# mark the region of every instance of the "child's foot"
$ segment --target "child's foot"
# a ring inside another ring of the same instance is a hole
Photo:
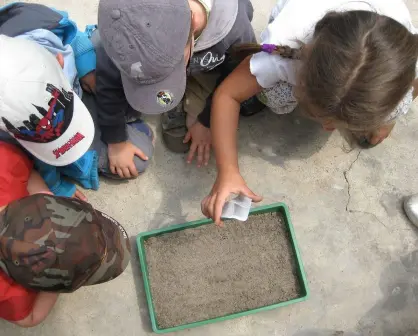
[[[184,112],[182,102],[177,107],[163,114],[161,118],[161,125],[164,143],[169,150],[178,153],[186,153],[189,149],[189,144],[182,143],[187,133],[186,118],[186,113]]]
[[[409,197],[404,200],[404,209],[409,219],[414,225],[418,227],[418,194],[416,194]]]

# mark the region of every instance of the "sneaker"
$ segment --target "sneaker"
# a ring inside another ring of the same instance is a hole
[[[405,199],[404,204],[404,209],[409,219],[414,225],[418,227],[418,194],[415,194]]]
[[[180,104],[175,108],[165,113],[161,117],[161,126],[162,130],[163,140],[167,148],[172,151],[176,153],[186,153],[189,149],[189,144],[182,143],[187,133],[186,118],[187,116],[183,109],[183,105],[181,101]]]
[[[182,143],[187,133],[186,119],[187,115],[184,111],[182,101],[177,107],[163,114],[161,118],[161,123],[164,143],[169,150],[178,153],[185,153],[189,151],[190,145],[189,143]],[[254,115],[262,111],[266,106],[262,103],[254,96],[241,104],[240,114],[246,117]]]

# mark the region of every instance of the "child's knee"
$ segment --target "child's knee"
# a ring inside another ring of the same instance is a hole
[[[139,174],[145,172],[149,165],[154,152],[153,137],[153,133],[147,124],[141,122],[137,125],[133,124],[128,125],[127,129],[128,139],[131,143],[142,151],[148,158],[146,161],[136,156],[134,158],[134,163],[137,170]]]

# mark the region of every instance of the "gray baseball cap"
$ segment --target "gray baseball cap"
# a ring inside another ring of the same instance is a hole
[[[121,72],[122,80],[126,97],[130,105],[136,110],[146,114],[158,114],[168,111],[178,105],[183,97],[186,85],[186,66],[184,58],[184,51],[189,35],[191,27],[191,12],[188,0],[101,0],[99,6],[98,21],[102,43],[107,53]]]

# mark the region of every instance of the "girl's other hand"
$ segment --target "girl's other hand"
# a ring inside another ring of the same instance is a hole
[[[225,203],[230,195],[233,194],[239,195],[241,194],[251,198],[253,202],[260,202],[262,198],[251,191],[246,184],[246,183],[238,171],[232,172],[219,172],[215,183],[210,194],[202,201],[201,205],[202,213],[207,217],[213,219],[217,226],[223,226],[223,222],[221,220],[221,214]]]

